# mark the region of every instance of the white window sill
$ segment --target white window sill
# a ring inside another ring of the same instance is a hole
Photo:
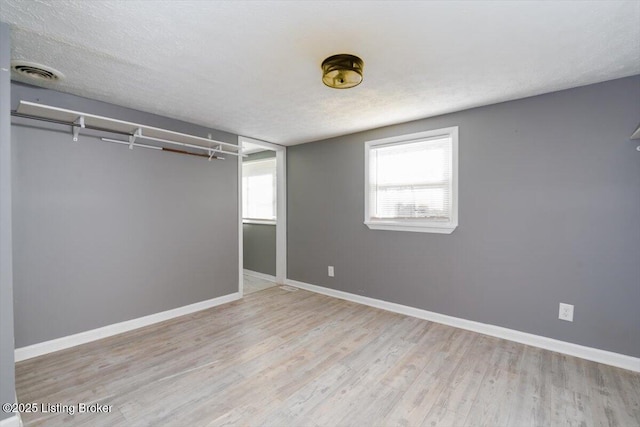
[[[368,228],[376,230],[403,231],[429,233],[450,234],[457,228],[457,224],[448,223],[444,224],[431,223],[427,224],[419,224],[403,222],[397,222],[365,221],[364,223]]]
[[[270,225],[276,225],[276,220],[267,220],[249,219],[244,219],[242,220],[243,224],[251,224]]]

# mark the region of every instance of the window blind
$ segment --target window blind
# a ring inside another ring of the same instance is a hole
[[[369,151],[370,193],[370,215],[372,219],[384,220],[401,219],[427,219],[435,221],[450,221],[452,216],[452,142],[450,136],[395,144],[375,146]]]
[[[243,219],[276,220],[276,158],[271,158],[262,160],[244,162],[242,166],[242,185],[243,187],[242,199]]]

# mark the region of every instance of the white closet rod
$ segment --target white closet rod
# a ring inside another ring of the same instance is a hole
[[[224,160],[224,157],[215,156],[210,152],[208,156],[206,154],[202,154],[192,153],[184,151],[166,148],[144,144],[135,143],[131,143],[127,141],[118,140],[109,138],[101,138],[102,142],[103,141],[129,146],[129,148],[137,147],[156,150],[173,152],[175,153],[191,155],[202,157],[209,157],[209,162],[213,159]]]
[[[214,158],[214,153],[223,153],[235,156],[246,157],[239,146],[234,144],[149,126],[134,123],[46,105],[24,101],[20,101],[17,111],[11,113],[15,116],[60,123],[65,123],[72,126],[73,140],[77,141],[81,129],[90,129],[116,133],[128,136],[129,142],[105,138],[101,139],[111,142],[128,144],[130,148],[137,146],[148,148],[154,147],[135,143],[136,139],[144,139],[187,148],[204,151],[210,159]],[[223,150],[223,146],[237,150],[237,152]],[[184,152],[190,154],[206,156],[203,154]]]
[[[246,157],[246,155],[239,153],[227,151],[223,150],[219,148],[211,148],[184,143],[172,141],[164,139],[153,137],[148,136],[140,134],[135,137],[137,138],[150,140],[164,143],[179,146],[202,150],[206,151],[207,153],[216,152],[237,156]]]
[[[119,144],[126,145],[130,146],[131,144],[127,141],[123,141],[114,139],[106,138],[101,138],[102,142],[103,141]],[[154,146],[143,144],[134,143],[132,144],[135,148],[136,147],[151,149],[158,150],[162,150],[162,147]]]

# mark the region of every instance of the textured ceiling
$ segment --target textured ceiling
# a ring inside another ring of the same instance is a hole
[[[61,70],[67,78],[54,86],[58,90],[172,117],[279,144],[290,145],[474,107],[632,75],[640,73],[640,1],[498,2],[363,2],[336,2],[74,1],[38,1],[0,0],[0,20],[12,24],[12,58],[39,62]],[[320,66],[323,59],[335,53],[354,53],[365,60],[365,82],[353,89],[339,91],[327,88],[321,83]]]

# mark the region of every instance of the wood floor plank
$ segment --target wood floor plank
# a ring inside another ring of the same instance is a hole
[[[509,410],[515,390],[516,380],[517,374],[513,374],[494,365],[488,367],[488,369],[477,392],[470,410],[467,414],[464,425],[469,427],[494,426],[509,425]]]
[[[258,278],[244,273],[243,278],[243,285],[244,287],[243,291],[245,295],[251,294],[257,292],[276,286],[275,282],[261,278]]]
[[[551,362],[552,352],[532,347],[526,345],[520,370],[518,374],[518,382],[516,395],[509,416],[509,425],[526,427],[552,426],[551,407],[551,387],[552,377]]]
[[[449,386],[449,379],[456,370],[459,364],[466,356],[466,351],[478,340],[478,336],[464,331],[437,325],[437,329],[441,329],[447,332],[428,363],[409,387],[401,399],[385,418],[384,424],[395,426],[414,426],[421,425],[427,415],[436,403],[439,397]]]
[[[456,369],[448,379],[448,385],[439,396],[435,404],[422,422],[422,426],[451,425],[463,425],[469,412],[474,404],[475,399],[489,368],[493,342],[490,337],[481,336],[474,345],[470,347],[465,354],[465,358],[457,365]]]
[[[110,414],[22,413],[25,426],[211,426],[422,426],[640,426],[640,374],[304,291],[288,292],[275,286],[253,293],[238,301],[16,364],[16,385],[19,402],[74,404],[81,402],[96,402],[113,406]]]
[[[589,396],[561,387],[551,386],[552,400],[552,424],[555,426],[580,427],[594,421],[593,415],[591,409],[590,400]]]
[[[638,396],[640,396],[639,389],[627,389],[621,387],[621,383],[617,379],[617,375],[625,375],[627,371],[599,364],[594,364],[589,366],[589,372],[593,379],[594,387],[591,388],[591,408],[595,425],[606,425],[616,427],[621,426],[640,425],[640,411],[637,405]]]

